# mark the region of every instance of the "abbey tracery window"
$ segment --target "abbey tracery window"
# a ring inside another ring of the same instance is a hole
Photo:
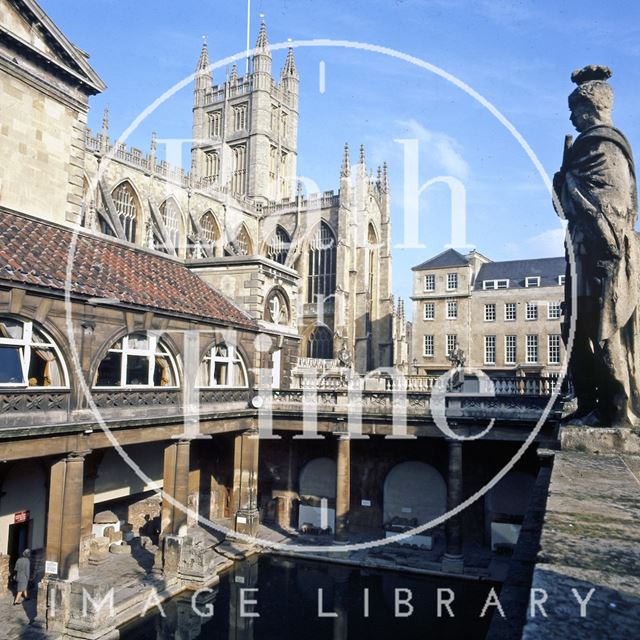
[[[205,174],[206,178],[213,182],[219,181],[220,173],[220,157],[218,151],[210,151],[205,154]]]
[[[311,358],[324,359],[329,359],[333,358],[333,338],[331,332],[327,327],[321,326],[317,326],[309,336],[307,346],[307,356]]]
[[[180,212],[174,200],[170,198],[163,203],[160,208],[160,213],[170,242],[177,253],[181,245],[181,229]]]
[[[334,294],[336,286],[336,245],[334,236],[330,228],[325,222],[321,222],[309,243],[308,293],[308,303],[315,303]]]
[[[246,387],[248,383],[246,369],[245,365],[235,346],[223,343],[214,346],[209,349],[204,357],[199,370],[198,386],[203,387]]]
[[[215,255],[215,248],[219,242],[220,238],[220,233],[219,228],[212,213],[207,211],[200,220],[200,225],[203,235],[203,242],[210,248],[211,253]]]
[[[237,230],[236,234],[226,246],[224,252],[226,256],[239,255],[252,255],[252,246],[250,237],[245,226],[241,225]]]
[[[286,231],[278,225],[268,244],[266,257],[283,265],[285,264],[290,245],[290,238]]]
[[[246,145],[239,145],[232,148],[233,167],[232,170],[231,189],[232,193],[239,195],[244,195],[246,191]]]
[[[112,192],[112,197],[126,240],[135,243],[139,217],[139,214],[136,197],[132,187],[128,182],[123,182]]]
[[[177,387],[176,366],[172,355],[163,340],[150,333],[141,332],[130,334],[117,341],[108,351],[99,366],[94,386],[103,387],[136,387],[140,386],[153,387]]]
[[[68,380],[59,349],[47,334],[34,326],[32,322],[23,322],[7,318],[0,318],[0,385],[4,387],[68,387]]]

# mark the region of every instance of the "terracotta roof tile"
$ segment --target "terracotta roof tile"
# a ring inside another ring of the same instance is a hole
[[[257,327],[256,322],[245,312],[179,262],[156,254],[79,232],[76,236],[75,252],[70,289],[71,293],[90,297],[119,299],[122,303],[168,312],[174,312],[209,320],[247,327]],[[49,289],[64,290],[68,258],[74,234],[71,230],[9,212],[0,210],[0,280],[24,283]]]

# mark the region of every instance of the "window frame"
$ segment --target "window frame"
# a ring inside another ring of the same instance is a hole
[[[504,302],[504,322],[515,322],[517,319],[517,302]],[[513,308],[513,318],[508,317],[507,309],[511,307]]]
[[[552,320],[559,320],[562,314],[561,303],[560,301],[547,301],[547,319]],[[552,315],[551,312],[552,308],[557,310],[557,315]]]
[[[248,388],[249,384],[249,379],[246,364],[242,355],[236,346],[224,341],[212,343],[205,352],[201,360],[198,374],[196,388],[201,389],[234,388]],[[215,377],[217,363],[222,363],[227,365],[226,372],[227,383],[223,384],[217,383]],[[208,376],[208,384],[202,385],[201,368],[209,361]],[[237,363],[244,379],[244,384],[236,384],[235,376]],[[227,350],[227,356],[214,355],[214,351],[224,346]]]
[[[496,363],[497,350],[496,341],[496,335],[483,335],[484,359],[484,365],[495,365]],[[493,350],[492,351],[493,355],[492,359],[488,358],[489,349]]]
[[[528,288],[533,288],[540,287],[540,284],[541,280],[540,276],[527,276],[525,279],[525,287]]]
[[[502,289],[509,289],[510,279],[492,279],[490,280],[483,280],[483,290]]]
[[[547,361],[549,365],[559,365],[561,362],[561,343],[562,343],[560,334],[548,334],[547,339]],[[557,360],[552,360],[552,349],[557,350]],[[557,345],[552,345],[552,338],[557,341]]]
[[[496,303],[484,303],[484,322],[494,322],[497,320],[497,316]],[[492,309],[492,313],[487,313],[491,311]],[[494,317],[488,317],[492,315]]]
[[[434,292],[436,289],[436,281],[435,274],[425,274],[423,280],[424,292]],[[427,282],[433,282],[431,287],[428,286]]]
[[[111,347],[106,350],[98,365],[95,374],[92,388],[98,390],[123,389],[153,389],[172,390],[181,388],[180,382],[179,371],[176,358],[167,343],[158,333],[151,331],[135,331],[121,337],[113,342]],[[98,377],[101,364],[110,353],[121,353],[119,385],[106,385],[98,384]],[[139,357],[146,357],[150,360],[147,375],[148,384],[127,384],[127,364],[130,356]],[[157,357],[165,358],[169,365],[173,379],[173,384],[163,385],[157,385],[153,383]],[[129,337],[145,335],[149,341],[148,348],[129,348]],[[121,341],[121,347],[114,347]]]
[[[458,320],[458,304],[457,300],[447,300],[445,303],[445,320]],[[450,314],[450,305],[452,305],[451,308],[455,310],[453,315]]]
[[[458,345],[457,334],[446,334],[445,353],[446,357],[449,357],[453,351],[457,348]],[[450,347],[450,342],[452,344]]]
[[[505,365],[517,365],[517,335],[504,335],[504,361]],[[509,359],[510,349],[513,349],[513,358]],[[512,339],[513,344],[509,344],[511,340]]]
[[[526,339],[526,343],[525,360],[526,364],[537,364],[540,362],[539,355],[539,336],[536,334],[527,334]],[[535,359],[530,359],[530,349],[532,349],[535,348]],[[535,345],[534,347],[533,340],[535,338]]]
[[[427,334],[423,336],[423,357],[435,357],[435,336],[432,334]],[[430,343],[430,352],[428,352],[427,347],[428,340]]]
[[[54,339],[38,325],[35,330],[48,342],[33,342],[34,329],[32,321],[0,315],[0,321],[5,320],[22,324],[22,338],[0,337],[0,345],[17,349],[19,353],[23,382],[0,382],[0,389],[60,390],[66,390],[70,388],[70,379],[65,360],[59,347]],[[63,384],[59,385],[29,385],[29,371],[31,359],[31,353],[33,349],[45,349],[53,351],[60,369],[61,377]]]
[[[535,321],[539,320],[539,311],[537,302],[526,302],[525,321]],[[530,309],[534,311],[534,313],[530,313]]]
[[[459,284],[459,278],[457,272],[447,273],[446,291],[457,291]],[[451,284],[453,281],[453,285]]]
[[[423,305],[423,320],[431,322],[435,320],[435,302],[425,302]],[[427,314],[427,307],[432,311],[429,317]]]

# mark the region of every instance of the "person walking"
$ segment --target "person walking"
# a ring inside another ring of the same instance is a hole
[[[17,560],[14,569],[15,576],[17,584],[17,590],[14,605],[20,604],[23,599],[27,601],[28,597],[27,590],[30,577],[30,550],[26,549],[23,553],[22,557]]]

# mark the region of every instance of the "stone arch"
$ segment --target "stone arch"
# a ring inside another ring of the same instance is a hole
[[[185,256],[186,243],[186,231],[185,218],[182,209],[174,195],[171,194],[160,204],[159,211],[161,217],[170,242],[177,256]]]
[[[337,240],[334,231],[326,221],[321,220],[310,235],[307,244],[307,257],[308,261],[307,272],[307,303],[317,303],[321,298],[327,299],[335,294],[336,286],[337,260]]]
[[[335,531],[336,468],[336,461],[326,457],[320,457],[311,460],[304,465],[299,474],[298,493],[300,497],[299,518],[299,527],[309,524],[316,528],[320,528],[326,518],[326,524]],[[326,513],[323,515],[323,500],[326,500]]]
[[[229,238],[229,242],[225,248],[225,255],[231,256],[234,255],[254,255],[253,244],[251,237],[244,222],[243,221],[236,229],[234,234]]]
[[[264,319],[275,324],[284,325],[289,324],[291,317],[291,305],[289,297],[287,293],[283,287],[276,285],[270,289],[265,298]],[[275,310],[272,301],[279,300],[280,308],[280,313],[279,318],[274,317]]]
[[[15,554],[16,549],[9,548],[11,544],[16,545],[19,536],[22,548],[41,549],[45,547],[46,514],[47,496],[47,477],[41,463],[33,460],[24,460],[11,465],[4,475],[1,486],[2,496],[0,500],[0,553]],[[24,511],[29,511],[28,525],[18,525],[14,524],[15,514]],[[15,562],[16,557],[10,559]]]
[[[323,324],[314,324],[308,330],[304,338],[306,356],[311,358],[328,359],[332,359],[334,346],[333,343],[333,334],[329,328]]]
[[[291,238],[288,232],[282,226],[278,224],[275,228],[264,248],[264,255],[268,258],[283,265],[286,263],[287,257],[291,247]]]
[[[203,243],[209,248],[211,255],[217,257],[221,255],[221,236],[220,225],[214,212],[210,208],[200,216],[199,224],[203,234]]]
[[[417,461],[406,461],[398,464],[391,469],[385,479],[383,493],[383,524],[388,525],[395,519],[403,521],[414,526],[423,524],[446,512],[447,496],[447,489],[445,481],[439,471],[431,465]]]
[[[142,204],[143,200],[140,196],[138,191],[131,179],[127,177],[121,180],[115,184],[111,191],[111,197],[113,201],[125,235],[125,239],[133,243],[140,243],[143,231]]]

